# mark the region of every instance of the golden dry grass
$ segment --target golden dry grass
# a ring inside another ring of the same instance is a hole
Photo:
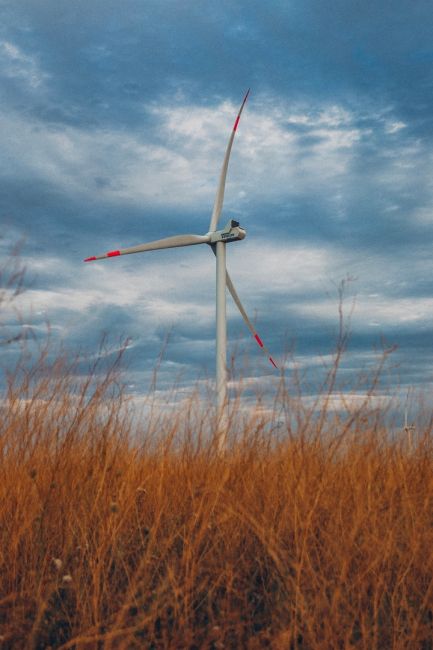
[[[433,449],[431,431],[420,432],[410,448],[403,436],[389,437],[379,412],[366,402],[353,412],[325,416],[327,397],[322,400],[322,413],[304,409],[302,400],[290,398],[283,385],[274,409],[287,415],[277,437],[272,424],[277,415],[232,416],[230,448],[222,455],[212,433],[212,415],[186,408],[180,416],[151,414],[139,427],[133,426],[118,378],[117,360],[100,375],[97,364],[77,380],[79,365],[60,358],[50,364],[44,354],[33,365],[26,362],[9,375],[0,433],[0,648],[117,648],[238,648],[327,649],[334,648],[393,649],[433,647]],[[331,371],[327,386],[336,384]]]

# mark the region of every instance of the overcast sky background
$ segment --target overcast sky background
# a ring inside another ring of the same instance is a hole
[[[113,342],[127,336],[132,339],[126,355],[128,389],[138,394],[146,391],[165,337],[170,333],[160,372],[161,391],[177,378],[184,387],[214,374],[214,258],[207,246],[156,252],[83,265],[83,257],[179,233],[206,233],[222,161],[233,121],[246,89],[252,87],[233,148],[221,223],[234,216],[247,230],[247,239],[228,245],[228,268],[246,309],[277,361],[293,346],[298,364],[313,374],[334,348],[338,321],[337,284],[348,275],[347,310],[356,298],[344,376],[347,381],[374,362],[384,342],[398,346],[385,378],[388,387],[432,386],[433,297],[432,254],[433,232],[433,7],[431,1],[277,0],[180,1],[176,0],[0,0],[0,120],[1,254],[5,259],[11,243],[24,236],[23,256],[30,283],[19,304],[26,321],[42,336],[49,321],[54,338],[95,354],[103,330]],[[275,373],[255,345],[229,297],[229,342],[252,385],[272,389]],[[7,316],[10,328],[20,331],[12,312]],[[10,345],[6,353],[11,360],[17,349]]]

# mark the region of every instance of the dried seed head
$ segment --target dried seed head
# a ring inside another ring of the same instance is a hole
[[[61,567],[62,569],[63,564],[62,560],[59,558],[54,558],[53,557],[52,562],[56,570],[60,571]]]
[[[71,583],[72,581],[72,576],[69,574],[65,574],[64,576],[63,574],[62,581],[64,583]]]

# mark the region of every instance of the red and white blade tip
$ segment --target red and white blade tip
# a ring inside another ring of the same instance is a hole
[[[101,256],[92,256],[84,259],[84,262],[88,262],[93,261],[100,259],[112,257],[117,256],[118,256],[122,253],[118,250],[114,250],[114,251],[107,252],[107,253]]]
[[[241,114],[248,97],[250,92],[250,89],[248,89],[243,100],[241,107],[237,116],[234,124],[233,131],[236,132],[240,119]]]
[[[254,333],[254,337],[260,348],[264,348],[264,346],[263,342],[257,333]],[[279,368],[271,356],[268,357],[268,358],[271,364],[277,369]]]

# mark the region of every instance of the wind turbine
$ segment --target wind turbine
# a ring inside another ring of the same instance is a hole
[[[252,335],[273,366],[278,367],[266,348],[245,311],[226,269],[226,244],[246,238],[246,232],[237,221],[230,219],[222,230],[217,230],[223,204],[226,179],[231,150],[242,112],[249,94],[249,89],[244,98],[234,123],[225,154],[222,167],[208,232],[203,235],[190,234],[173,236],[127,248],[111,251],[104,254],[86,258],[84,262],[89,262],[128,254],[145,252],[155,250],[203,244],[208,244],[212,249],[216,257],[216,385],[218,416],[222,419],[227,403],[227,371],[226,358],[227,354],[226,315],[226,286],[230,293]]]

